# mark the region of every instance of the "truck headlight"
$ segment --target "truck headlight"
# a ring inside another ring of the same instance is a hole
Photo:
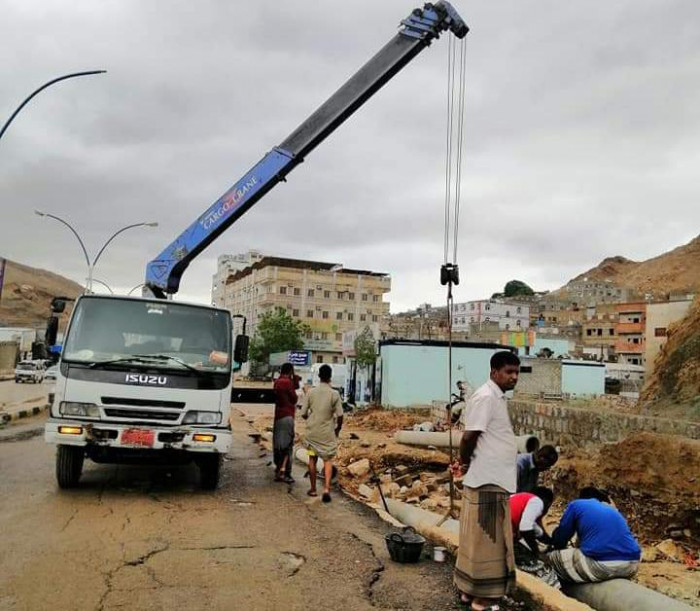
[[[219,412],[197,411],[188,411],[183,420],[183,424],[220,424],[222,414]]]
[[[59,413],[65,416],[73,416],[95,418],[99,418],[100,415],[98,406],[96,404],[88,403],[70,402],[62,401],[59,406]]]

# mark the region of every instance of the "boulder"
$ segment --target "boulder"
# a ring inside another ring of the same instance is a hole
[[[682,546],[679,545],[671,539],[667,539],[656,545],[656,549],[668,559],[675,562],[682,562],[685,555],[685,551]]]
[[[370,468],[370,464],[369,460],[365,458],[350,464],[347,468],[350,473],[355,477],[361,477],[365,475],[369,472]]]

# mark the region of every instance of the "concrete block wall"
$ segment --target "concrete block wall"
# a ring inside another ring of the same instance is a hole
[[[592,410],[568,406],[562,403],[545,403],[511,400],[509,404],[510,415],[516,435],[535,434],[542,440],[559,445],[573,445],[581,447],[607,442],[616,442],[635,432],[643,431],[682,436],[694,439],[700,439],[700,423],[688,421]]]
[[[562,361],[557,359],[521,358],[521,371],[518,382],[517,391],[519,393],[540,395],[540,393],[557,394],[562,394]]]
[[[19,348],[19,344],[16,342],[11,342],[8,341],[4,342],[0,342],[0,372],[5,374],[13,372],[16,364]]]

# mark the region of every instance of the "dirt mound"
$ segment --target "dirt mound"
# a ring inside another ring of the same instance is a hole
[[[0,326],[44,328],[49,314],[49,305],[54,296],[65,296],[74,298],[82,292],[82,287],[76,283],[59,275],[46,270],[38,269],[7,260],[5,275],[5,280],[0,307]],[[67,320],[67,315],[63,315],[62,321]]]
[[[648,379],[641,398],[642,402],[648,403],[669,401],[676,402],[686,402],[700,398],[700,296],[694,302],[685,318],[670,327],[668,331],[668,340],[657,357],[652,375]]]
[[[429,419],[430,415],[429,410],[418,410],[409,412],[396,410],[385,410],[381,408],[371,408],[350,417],[347,422],[348,426],[357,430],[370,430],[384,432],[391,432],[407,428],[412,428],[414,424],[419,424]]]

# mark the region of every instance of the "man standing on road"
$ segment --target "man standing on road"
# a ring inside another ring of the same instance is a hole
[[[558,454],[555,448],[550,445],[545,445],[531,453],[519,454],[517,458],[517,492],[533,492],[538,485],[539,481],[539,474],[544,471],[549,470],[558,460]]]
[[[317,496],[316,486],[317,476],[317,461],[319,457],[324,461],[324,489],[322,500],[327,503],[331,501],[330,488],[333,471],[332,459],[336,456],[338,445],[338,438],[343,422],[343,410],[340,395],[337,390],[331,388],[332,370],[329,365],[322,365],[319,370],[320,385],[312,389],[305,397],[301,414],[307,421],[305,441],[309,456],[309,467],[310,485],[309,496]]]
[[[296,412],[297,396],[296,389],[298,383],[291,363],[284,363],[280,370],[280,374],[274,384],[275,398],[275,410],[273,432],[273,458],[276,469],[275,476],[275,481],[282,481],[290,484],[295,482],[291,476],[295,433],[294,421]]]
[[[494,353],[491,359],[490,379],[471,396],[466,407],[465,428],[460,447],[461,471],[466,473],[463,482],[463,505],[461,515],[458,557],[455,568],[454,580],[465,602],[471,601],[472,611],[498,610],[498,600],[515,586],[515,570],[512,529],[508,496],[516,491],[516,468],[517,444],[508,413],[505,393],[517,385],[520,363],[518,357],[508,351]]]

